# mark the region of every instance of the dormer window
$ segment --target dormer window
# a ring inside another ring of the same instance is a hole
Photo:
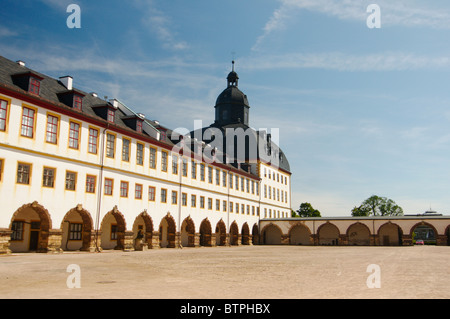
[[[142,121],[138,120],[136,124],[136,130],[138,133],[142,133],[143,130],[142,125],[143,125]]]
[[[82,97],[78,95],[74,94],[73,99],[73,108],[77,110],[82,111]]]
[[[34,94],[39,95],[40,89],[40,80],[34,77],[30,77],[29,84],[28,92],[29,90],[29,92]]]
[[[115,121],[115,110],[108,108],[107,115],[107,121],[111,123],[114,123]]]

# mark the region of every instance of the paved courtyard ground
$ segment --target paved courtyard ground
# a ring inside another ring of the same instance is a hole
[[[38,298],[42,299],[61,298],[108,298],[219,299],[269,299],[342,298],[450,298],[450,247],[423,246],[405,247],[313,247],[291,246],[243,246],[230,247],[163,249],[140,252],[107,251],[100,253],[88,253],[74,252],[58,254],[14,254],[0,257],[0,298]],[[67,272],[68,266],[73,264],[79,265],[81,288],[67,288],[67,278],[75,273]],[[368,288],[367,282],[376,283],[372,280],[378,273],[381,288]],[[369,264],[379,266],[379,273],[368,269]]]

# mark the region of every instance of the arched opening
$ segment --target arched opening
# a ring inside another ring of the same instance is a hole
[[[250,232],[249,227],[247,223],[244,223],[242,227],[241,234],[241,239],[242,245],[250,245]]]
[[[438,234],[435,228],[431,225],[427,223],[423,222],[418,224],[417,224],[412,227],[411,232],[412,243],[415,244],[417,240],[423,240],[424,244],[431,245],[436,245],[437,243],[437,236]]]
[[[254,245],[258,245],[259,243],[259,229],[257,224],[254,224],[252,228],[252,244]]]
[[[188,217],[183,221],[181,228],[181,245],[184,247],[194,247],[195,245],[195,226],[193,221],[192,218]]]
[[[381,226],[380,227],[378,231],[379,245],[384,246],[395,246],[402,245],[402,235],[403,233],[400,227],[396,224],[394,224],[390,222],[386,223]]]
[[[450,225],[448,226],[447,227],[445,232],[447,239],[447,245],[450,246]]]
[[[357,245],[366,246],[370,245],[370,232],[369,228],[365,225],[361,223],[357,222],[359,223],[352,224],[347,230],[348,244],[351,245]]]
[[[290,245],[311,245],[311,232],[308,227],[302,224],[298,224],[293,226],[290,230],[289,235],[289,241]]]
[[[137,216],[133,225],[134,242],[134,246],[135,250],[142,250],[146,244],[148,248],[152,248],[153,226],[153,222],[151,218],[146,211]]]
[[[318,231],[319,245],[339,245],[339,237],[340,233],[338,228],[333,224],[332,224],[328,222],[325,224],[321,225],[318,229]]]
[[[263,238],[263,243],[267,245],[280,245],[281,243],[282,232],[280,228],[273,224],[271,224],[266,226],[263,230],[262,234]]]
[[[239,232],[238,227],[236,222],[233,222],[230,227],[230,245],[238,245],[239,243]]]
[[[126,226],[124,216],[115,208],[106,214],[102,221],[101,226],[101,248],[105,250],[115,249],[116,250],[120,250],[124,249],[125,234]]]
[[[48,248],[48,243],[49,231],[51,228],[51,220],[48,211],[42,206],[36,202],[31,203],[33,204],[27,204],[19,208],[13,215],[11,220],[10,229],[12,231],[11,236],[9,249],[13,252],[28,252],[32,251],[39,252],[47,252]]]
[[[175,243],[176,225],[175,221],[169,212],[160,222],[159,231],[160,247],[163,248],[175,248]]]
[[[218,246],[222,246],[226,245],[226,229],[225,224],[222,219],[217,223],[215,231],[216,241],[216,245]]]
[[[70,210],[65,216],[61,224],[62,236],[62,249],[68,251],[80,250],[83,251],[89,251],[91,244],[91,236],[93,228],[93,222],[90,213],[80,207],[77,207]]]
[[[204,246],[209,247],[212,245],[211,242],[211,238],[212,232],[211,225],[208,219],[207,218],[203,220],[200,226],[200,246]]]

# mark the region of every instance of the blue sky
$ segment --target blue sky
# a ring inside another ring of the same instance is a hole
[[[205,126],[213,123],[215,100],[224,88],[232,59],[236,59],[236,70],[240,77],[239,87],[249,97],[251,126],[255,128],[280,128],[280,146],[290,161],[292,173],[292,208],[297,209],[302,202],[309,202],[325,216],[349,216],[352,208],[373,194],[391,198],[409,214],[421,213],[430,208],[450,215],[450,5],[448,1],[388,0],[232,0],[222,1],[200,0],[133,0],[127,1],[3,0],[0,15],[0,54],[12,60],[25,60],[27,66],[54,77],[73,75],[75,87],[120,100],[137,111],[171,128],[184,127],[192,130],[195,120],[202,120]],[[81,7],[81,29],[68,29],[66,7],[73,2]],[[366,6],[377,3],[381,10],[381,29],[368,29]]]

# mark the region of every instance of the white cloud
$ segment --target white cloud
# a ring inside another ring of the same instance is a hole
[[[13,37],[18,35],[18,33],[7,28],[2,26],[0,26],[0,38],[7,37]]]
[[[158,38],[163,44],[164,48],[178,51],[187,49],[189,46],[187,42],[178,39],[176,33],[173,29],[173,23],[169,16],[162,11],[156,8],[156,6],[153,0],[135,0],[135,4],[140,8],[142,8],[145,17],[141,20],[144,27],[149,28]]]

